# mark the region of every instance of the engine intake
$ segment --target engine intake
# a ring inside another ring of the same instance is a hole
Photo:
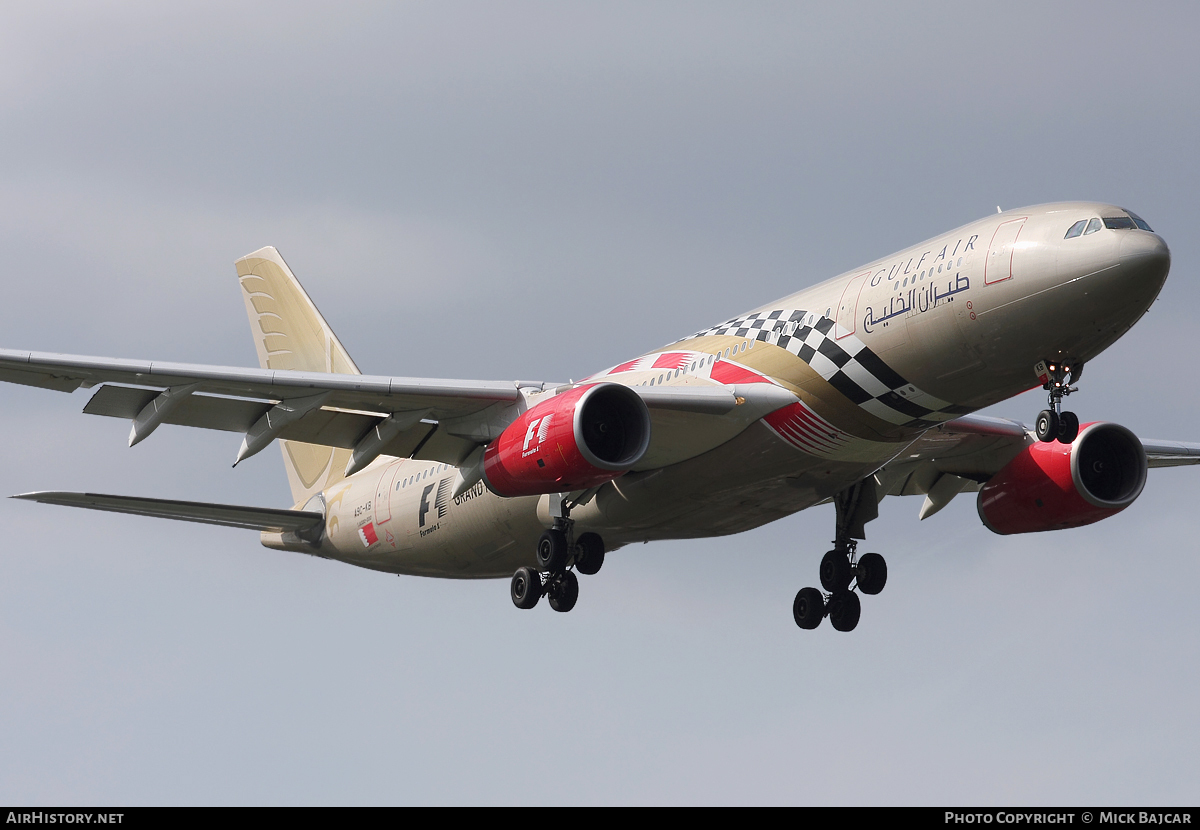
[[[489,488],[499,495],[508,497],[580,490],[593,487],[622,475],[643,457],[649,445],[651,425],[649,411],[640,397],[629,387],[612,383],[601,383],[572,389],[541,403],[521,414],[484,452],[483,476]]]
[[[978,493],[977,508],[984,525],[997,534],[1011,534],[1080,527],[1111,516],[1132,504],[1142,492],[1147,478],[1147,458],[1141,441],[1127,428],[1111,423],[1093,423],[1082,429],[1073,444],[1038,443],[1028,446],[985,484]]]

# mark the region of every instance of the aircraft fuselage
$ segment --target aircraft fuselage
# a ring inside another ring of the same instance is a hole
[[[610,550],[632,542],[729,534],[759,526],[830,498],[835,492],[877,470],[930,428],[1040,385],[1033,366],[1044,359],[1077,365],[1091,360],[1119,338],[1149,309],[1167,277],[1170,256],[1165,242],[1137,217],[1112,205],[1080,202],[1038,206],[995,214],[838,276],[586,379],[639,386],[772,382],[797,396],[797,405],[741,424],[723,418],[724,435],[691,430],[691,439],[605,485],[572,515],[579,529],[599,532]],[[548,497],[501,498],[480,483],[455,497],[451,491],[458,471],[448,464],[385,458],[325,491],[326,528],[318,549],[264,533],[267,546],[307,551],[382,571],[445,577],[507,577],[519,566],[532,564],[535,540],[550,523]],[[529,407],[565,388],[521,391]]]

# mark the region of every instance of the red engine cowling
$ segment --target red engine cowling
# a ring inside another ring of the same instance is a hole
[[[1140,440],[1128,429],[1113,423],[1095,423],[1085,426],[1072,444],[1036,443],[1027,447],[986,483],[979,492],[977,506],[980,517],[986,527],[999,534],[1012,534],[1079,527],[1113,515],[1133,503],[1143,490],[1147,475],[1147,458]]]
[[[493,492],[506,497],[573,491],[594,487],[625,473],[644,456],[649,444],[651,425],[646,405],[633,389],[619,384],[601,383],[577,388],[558,395],[528,410],[512,423],[484,450],[483,477]]]

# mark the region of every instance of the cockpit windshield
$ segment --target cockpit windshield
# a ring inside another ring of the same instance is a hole
[[[1066,233],[1064,238],[1068,239],[1090,234],[1094,233],[1101,229],[1102,226],[1100,218],[1093,218],[1078,221],[1071,226]]]
[[[1145,231],[1153,232],[1149,225],[1139,216],[1133,212],[1126,209],[1125,211],[1133,221],[1138,228]]]
[[[1116,216],[1108,216],[1103,218],[1104,226],[1109,229],[1135,229],[1136,225],[1130,217],[1122,215]]]
[[[1098,218],[1080,220],[1071,225],[1063,238],[1069,239],[1097,232],[1103,227],[1110,229],[1138,229],[1153,232],[1149,225],[1138,215],[1126,210],[1124,215],[1116,215],[1106,216],[1102,219]]]

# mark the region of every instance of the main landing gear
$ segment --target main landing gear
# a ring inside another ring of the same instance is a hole
[[[579,584],[576,572],[586,575],[595,575],[603,565],[605,552],[602,538],[597,533],[586,532],[575,538],[573,531],[574,522],[569,518],[569,510],[563,501],[551,497],[551,511],[554,515],[553,526],[540,537],[536,551],[537,568],[521,567],[514,574],[510,583],[510,595],[515,606],[522,609],[531,609],[537,605],[542,596],[546,596],[552,609],[564,613],[570,611],[576,604],[579,592]]]
[[[827,615],[836,631],[852,631],[860,620],[861,608],[859,594],[874,595],[882,591],[887,581],[887,567],[885,559],[877,553],[867,553],[856,559],[857,542],[853,540],[835,541],[835,548],[826,553],[821,562],[820,581],[826,593],[811,587],[800,589],[793,603],[793,618],[800,628],[814,630]]]
[[[834,500],[837,511],[837,529],[834,549],[827,552],[821,560],[819,574],[822,587],[826,593],[812,587],[803,588],[797,593],[792,607],[795,623],[802,629],[815,629],[827,615],[837,631],[851,631],[858,625],[861,612],[860,594],[873,595],[880,593],[887,582],[887,565],[883,557],[876,553],[867,553],[857,558],[857,538],[865,538],[865,523],[878,516],[874,477],[871,477],[836,495]]]
[[[1050,443],[1056,440],[1064,444],[1071,444],[1079,433],[1079,421],[1075,413],[1061,410],[1063,397],[1077,391],[1077,387],[1072,386],[1081,376],[1083,368],[1082,362],[1070,365],[1046,361],[1042,361],[1034,368],[1040,378],[1045,378],[1043,388],[1047,390],[1049,408],[1040,412],[1035,423],[1035,433],[1040,442]]]

